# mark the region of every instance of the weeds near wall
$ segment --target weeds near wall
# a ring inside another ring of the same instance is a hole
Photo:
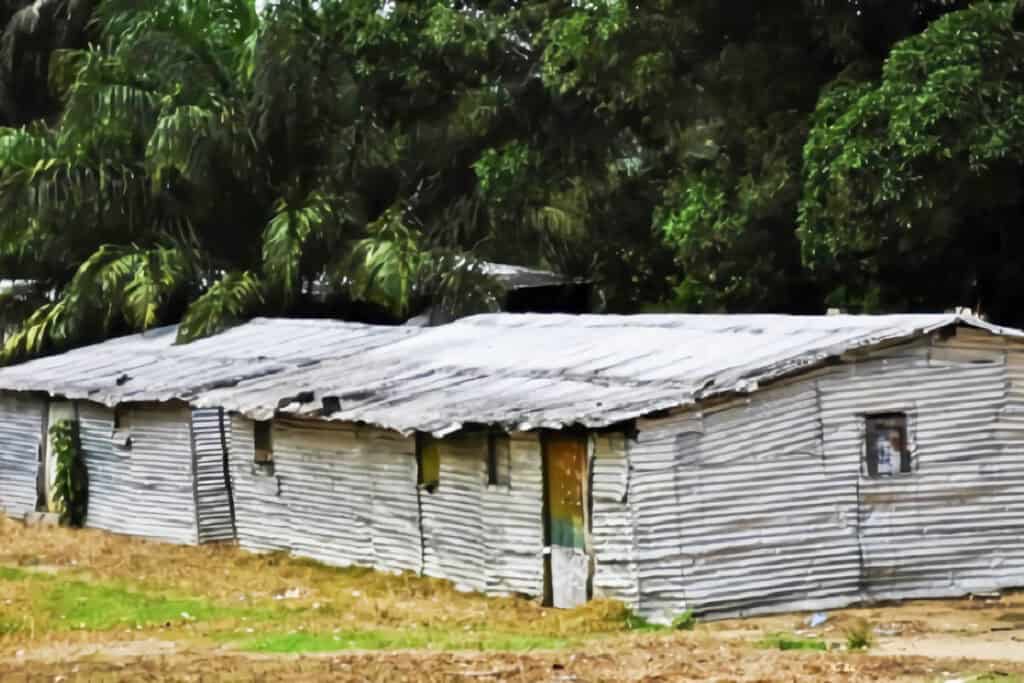
[[[697,621],[696,617],[692,609],[687,609],[672,620],[671,624],[673,629],[678,630],[692,630],[695,628]]]
[[[81,454],[77,420],[61,420],[53,425],[50,430],[51,444],[56,455],[55,481],[53,487],[53,498],[60,510],[61,523],[69,526],[80,527],[84,524],[87,512],[88,500],[88,472]]]
[[[845,633],[847,641],[847,646],[849,650],[865,650],[871,647],[874,642],[874,634],[870,623],[865,619],[858,619],[845,629]]]

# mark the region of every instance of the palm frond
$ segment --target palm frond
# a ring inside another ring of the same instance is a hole
[[[134,255],[134,271],[124,288],[124,313],[130,324],[137,329],[149,329],[162,321],[161,312],[169,299],[195,278],[195,262],[189,251],[181,247],[160,246]]]
[[[346,273],[355,296],[385,307],[401,317],[407,314],[413,299],[415,278],[428,256],[419,234],[405,223],[402,208],[392,207],[369,227],[370,236],[356,242],[348,257],[338,267]]]
[[[204,183],[200,170],[204,165],[217,119],[216,113],[208,109],[193,105],[185,105],[174,109],[160,116],[148,141],[146,152],[146,164],[154,188],[160,188],[169,171],[174,171],[194,183]]]
[[[179,343],[185,343],[217,333],[251,315],[263,302],[262,285],[259,279],[248,271],[227,273],[191,304],[179,327],[177,338]]]
[[[331,213],[329,198],[318,192],[312,192],[301,206],[291,208],[284,199],[277,203],[276,212],[264,230],[262,251],[264,276],[269,289],[286,304],[293,301],[299,289],[301,262],[307,242],[315,235],[323,232]]]

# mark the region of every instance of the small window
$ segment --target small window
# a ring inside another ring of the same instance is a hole
[[[440,441],[424,434],[417,434],[416,443],[417,471],[417,485],[431,493],[436,490],[440,482]]]
[[[128,415],[127,408],[119,405],[115,407],[113,412],[111,440],[115,447],[125,450],[130,450],[132,446],[130,430],[130,421]]]
[[[254,462],[256,469],[266,474],[272,474],[274,470],[274,465],[272,439],[272,425],[271,421],[259,421],[254,423]]]
[[[908,447],[906,415],[901,413],[891,413],[866,417],[865,448],[867,472],[870,477],[882,477],[911,472],[911,459]]]
[[[510,486],[510,442],[507,434],[499,433],[489,433],[488,437],[487,466],[488,485],[497,486]]]

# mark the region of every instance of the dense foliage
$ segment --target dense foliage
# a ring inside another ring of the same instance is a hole
[[[61,523],[70,526],[81,527],[85,521],[88,509],[88,471],[81,452],[77,420],[61,420],[50,427],[51,444],[56,457],[56,464],[52,495],[53,499],[59,510]]]
[[[177,320],[187,340],[256,314],[325,314],[369,320],[401,320],[431,305],[464,310],[493,308],[493,293],[476,264],[485,259],[550,268],[599,282],[605,310],[777,311],[822,312],[827,305],[867,311],[977,307],[1003,322],[1024,322],[1016,301],[1024,276],[1014,254],[1022,208],[1022,23],[1015,2],[840,0],[738,0],[727,5],[709,0],[535,2],[427,0],[282,0],[264,5],[245,0],[8,0],[0,4],[0,125],[0,227],[0,274],[34,283],[0,301],[0,317],[18,324],[4,346],[9,359]]]

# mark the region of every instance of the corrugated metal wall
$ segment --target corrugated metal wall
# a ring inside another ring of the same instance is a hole
[[[500,594],[540,595],[543,591],[543,488],[539,437],[535,434],[514,434],[509,441],[508,484],[487,485],[487,436],[483,434],[466,434],[439,441],[441,470],[439,485],[434,492],[421,491],[425,575],[452,580],[461,589]]]
[[[1024,355],[1011,354],[1009,364],[1002,342],[971,333],[953,339],[893,349],[838,366],[716,409],[638,422],[638,439],[630,444],[629,503],[635,520],[638,596],[632,603],[645,616],[665,621],[689,607],[711,616],[831,607],[866,599],[952,596],[1024,584],[1024,390]],[[890,478],[870,478],[862,471],[866,414],[906,412],[915,472]]]
[[[191,414],[192,436],[195,458],[194,476],[196,505],[198,521],[198,537],[200,543],[228,541],[235,538],[234,519],[230,488],[226,469],[226,426],[222,423],[223,413],[220,409],[194,409]]]
[[[440,478],[436,489],[432,492],[423,489],[420,493],[424,555],[424,575],[451,579],[460,590],[485,591],[487,581],[484,568],[487,560],[487,540],[485,534],[485,516],[482,501],[487,484],[486,462],[487,444],[486,435],[468,434],[437,441],[440,454]]]
[[[257,472],[254,466],[254,431],[253,422],[237,415],[231,415],[231,425],[229,459],[236,519],[235,518],[237,536],[240,546],[251,550],[262,551],[288,550],[291,542],[291,532],[287,508],[280,495],[280,483],[277,475],[269,476]]]
[[[543,480],[540,439],[538,433],[515,433],[510,436],[510,473],[508,486],[487,486],[483,492],[483,516],[487,555],[484,571],[487,578],[486,591],[490,594],[518,594],[532,596],[542,595],[544,588],[543,552],[544,548],[543,491]]]
[[[181,543],[198,544],[190,426],[190,409],[184,406],[147,404],[128,408],[131,439],[131,452],[128,457],[130,473],[129,486],[133,489],[137,506],[131,523],[134,535]]]
[[[362,457],[372,465],[369,470],[372,487],[372,542],[375,568],[393,571],[421,571],[423,563],[422,545],[417,542],[420,538],[420,520],[416,491],[415,439],[403,437],[396,433],[378,429],[364,428],[356,432],[359,451]]]
[[[863,563],[862,582],[866,598],[942,597],[1024,585],[1024,543],[1019,532],[1024,525],[1024,455],[1019,436],[1008,438],[1000,422],[1007,406],[1009,385],[1004,353],[981,351],[950,353],[941,347],[927,357],[865,362],[820,380],[823,421],[826,426],[826,448],[831,458],[843,461],[856,477],[864,449],[864,413],[902,411],[908,415],[910,448],[914,472],[910,475],[873,479],[861,475],[859,528]]]
[[[543,589],[542,483],[539,440],[535,434],[513,436],[510,442],[510,485],[488,487],[486,479],[486,437],[469,435],[442,441],[440,486],[432,493],[421,491],[417,497],[415,440],[383,430],[309,420],[276,420],[273,426],[274,475],[259,474],[253,464],[253,422],[234,416],[231,461],[239,544],[253,550],[282,549],[338,566],[359,565],[392,571],[411,571],[454,581],[460,588],[497,594],[520,593],[539,596]]]
[[[110,409],[83,401],[79,403],[80,436],[89,476],[89,504],[86,525],[92,527],[157,540],[190,544],[198,543],[190,426],[190,410],[182,405],[149,404],[135,405],[121,409],[120,435],[130,435],[130,444],[126,446],[112,438],[114,427],[114,413]]]
[[[123,448],[115,448],[112,441],[114,414],[111,409],[90,402],[80,401],[78,405],[80,442],[89,477],[89,495],[86,526],[124,534],[133,533],[131,522],[137,512],[138,501],[130,477],[130,451]]]
[[[27,395],[4,392],[0,394],[0,509],[12,517],[21,517],[36,510],[37,498],[37,482],[39,450],[43,436],[43,416],[47,406],[43,399]]]
[[[630,469],[627,459],[627,444],[623,435],[592,435],[592,543],[595,560],[593,586],[595,596],[613,598],[631,605],[636,605],[638,589],[637,566],[634,550],[635,519],[628,499]]]
[[[681,509],[690,502],[682,499],[677,481],[679,475],[677,466],[682,460],[679,452],[689,452],[700,439],[702,422],[691,413],[664,419],[638,422],[636,441],[629,444],[630,469],[628,491],[628,502],[633,514],[637,584],[637,601],[631,604],[640,613],[650,618],[667,620],[687,607],[683,577],[684,566],[690,560],[680,542],[684,531]]]
[[[256,550],[290,550],[298,555],[340,566],[361,565],[396,571],[421,571],[414,448],[410,440],[384,431],[315,421],[275,420],[272,433],[274,475],[267,475],[253,464],[253,422],[237,416],[233,418],[231,464],[239,542],[244,547]]]

